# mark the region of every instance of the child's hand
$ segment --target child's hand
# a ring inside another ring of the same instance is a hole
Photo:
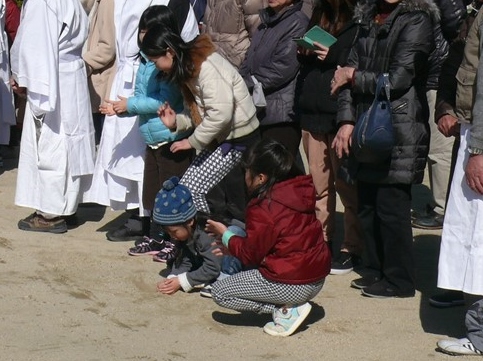
[[[122,96],[118,95],[118,98],[121,100],[115,101],[107,100],[106,102],[110,103],[112,106],[112,107],[116,114],[119,114],[127,112],[127,98]]]
[[[168,102],[165,102],[164,104],[160,106],[157,112],[158,115],[163,123],[167,128],[171,130],[175,130],[176,128],[176,113],[170,106]]]
[[[179,290],[181,289],[180,283],[178,277],[174,277],[159,282],[157,285],[157,289],[159,293],[160,292],[164,294],[171,295],[175,293]]]
[[[214,221],[210,219],[208,219],[205,227],[205,231],[216,238],[221,238],[223,234],[227,229],[227,227],[223,223]]]
[[[100,113],[105,115],[109,115],[111,116],[116,114],[112,106],[112,104],[110,104],[108,100],[104,100],[106,101],[100,105],[99,109]]]
[[[223,245],[221,241],[215,241],[211,243],[212,248],[213,247],[215,247],[212,251],[212,253],[216,256],[221,257],[225,255],[230,255],[230,254],[227,248]]]
[[[172,143],[172,144],[170,147],[171,152],[174,153],[179,152],[177,151],[188,150],[192,148],[192,147],[187,138],[182,140],[178,141]]]

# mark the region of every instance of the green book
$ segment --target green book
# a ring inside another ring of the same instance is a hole
[[[299,38],[292,39],[300,46],[312,50],[318,49],[312,43],[317,42],[324,46],[329,47],[335,43],[337,39],[329,33],[320,27],[316,25],[306,32],[306,33],[303,37]]]

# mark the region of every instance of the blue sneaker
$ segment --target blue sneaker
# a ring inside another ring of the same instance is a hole
[[[297,329],[307,317],[311,310],[312,307],[308,302],[298,306],[276,308],[274,311],[272,316],[274,321],[266,324],[263,329],[265,333],[274,336],[280,336],[284,337],[289,336],[294,333]]]

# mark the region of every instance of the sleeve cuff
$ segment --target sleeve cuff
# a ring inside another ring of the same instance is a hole
[[[192,290],[193,288],[190,284],[187,278],[187,274],[186,272],[178,275],[178,278],[183,291],[188,292]]]
[[[228,248],[229,241],[231,237],[235,235],[231,230],[228,230],[224,232],[222,236],[222,242],[224,246]]]

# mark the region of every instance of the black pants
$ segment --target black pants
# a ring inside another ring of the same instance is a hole
[[[401,184],[379,184],[367,183],[359,181],[358,186],[359,208],[358,214],[363,228],[366,245],[368,267],[376,276],[381,277],[389,282],[401,292],[409,292],[414,291],[414,265],[412,247],[413,242],[410,213],[411,209],[411,185]]]

